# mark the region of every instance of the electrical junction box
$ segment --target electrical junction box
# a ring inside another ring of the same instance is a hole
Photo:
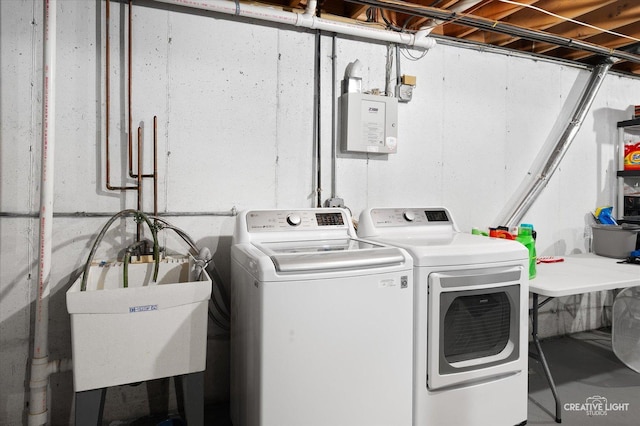
[[[341,99],[342,114],[341,131],[341,141],[343,151],[352,152],[378,153],[382,154],[397,153],[397,133],[398,101],[395,97],[379,96],[353,92],[342,94]]]
[[[411,101],[413,92],[413,88],[414,86],[406,84],[401,84],[397,86],[397,90],[396,91],[399,102],[407,102]]]

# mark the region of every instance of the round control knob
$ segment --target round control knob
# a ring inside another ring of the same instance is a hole
[[[415,220],[415,216],[414,212],[408,211],[407,211],[403,213],[404,219],[410,222],[411,222]]]
[[[297,214],[291,214],[287,216],[287,223],[292,226],[298,226],[301,222],[301,217]]]

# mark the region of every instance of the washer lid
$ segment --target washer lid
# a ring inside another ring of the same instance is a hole
[[[406,249],[412,255],[415,267],[426,266],[438,266],[465,265],[495,262],[528,260],[528,250],[520,243],[515,241],[456,232],[447,235],[443,234],[437,236],[405,235],[389,235],[375,239],[378,241]]]
[[[278,272],[305,272],[335,270],[348,270],[405,264],[405,257],[400,249],[393,247],[387,247],[355,239],[346,239],[331,239],[304,241],[285,241],[258,243],[253,243],[256,247],[269,256]]]

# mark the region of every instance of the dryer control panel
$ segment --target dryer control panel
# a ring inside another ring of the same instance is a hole
[[[337,210],[333,211],[293,210],[289,211],[277,210],[266,210],[262,211],[251,211],[246,214],[247,231],[252,232],[287,231],[306,230],[304,231],[327,229],[348,229],[348,219],[343,211]]]
[[[432,237],[443,238],[450,238],[459,231],[455,222],[448,209],[439,206],[431,207],[396,207],[370,208],[360,213],[357,235],[362,238],[368,238],[386,236],[396,237],[401,234],[406,238]]]
[[[379,208],[371,210],[370,216],[373,223],[376,227],[395,226],[417,226],[440,225],[454,224],[447,210],[443,208]]]

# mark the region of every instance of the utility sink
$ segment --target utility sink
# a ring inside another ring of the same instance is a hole
[[[81,292],[82,276],[71,286],[66,295],[67,309],[71,317],[72,347],[74,388],[76,392],[204,371],[206,363],[208,304],[211,294],[211,279],[204,270],[198,279],[194,272],[194,258],[190,257],[166,258],[160,261],[157,282],[152,282],[154,263],[128,263],[128,288],[123,286],[123,262],[93,262],[90,266],[85,290]]]

